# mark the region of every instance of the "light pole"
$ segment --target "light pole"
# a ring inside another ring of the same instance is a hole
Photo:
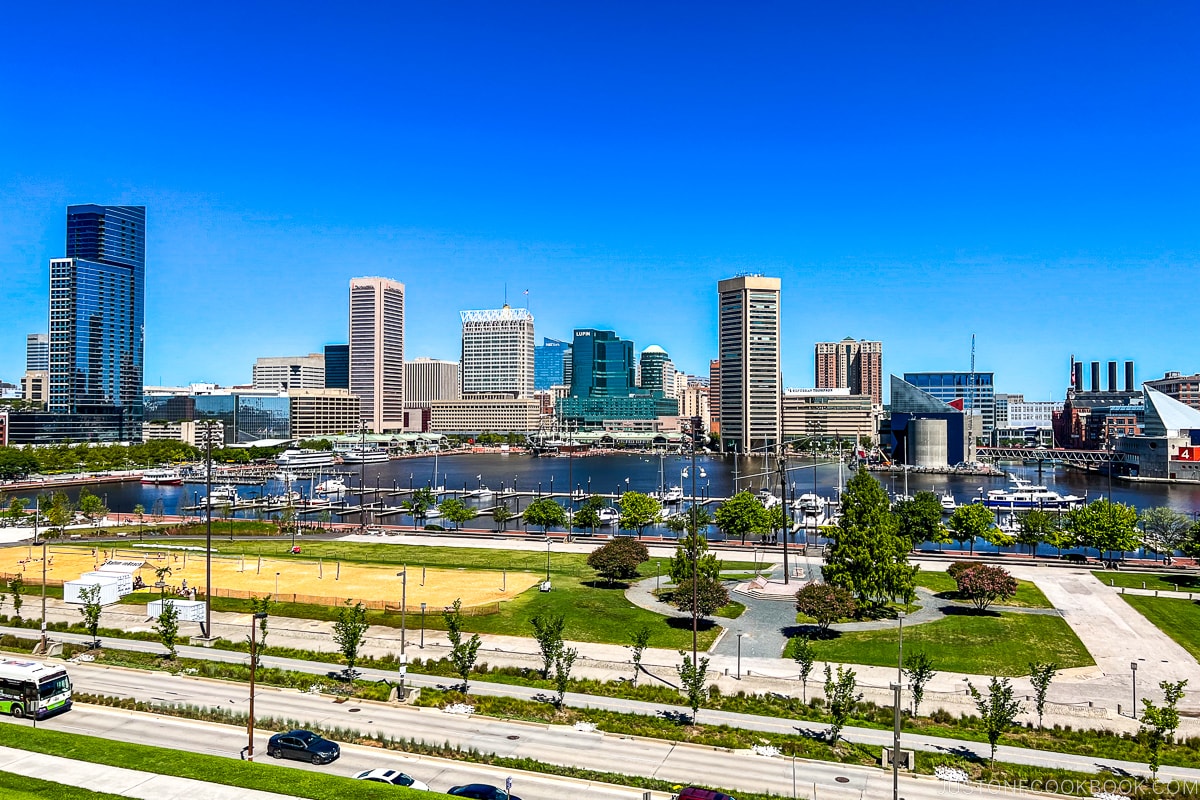
[[[43,577],[41,591],[41,620],[40,653],[45,655],[48,645],[46,611],[46,577],[47,543],[43,538],[42,545]],[[37,543],[39,536],[38,522],[40,514],[40,495],[35,495],[34,534],[34,542]]]
[[[897,614],[899,623],[898,634],[899,634],[898,643],[897,682],[902,682],[903,644],[903,622],[905,618],[905,612],[901,611]]]
[[[366,442],[366,437],[367,429],[365,425],[360,428],[361,440],[360,451],[363,455],[360,465],[360,535],[365,535],[366,507],[365,462]],[[436,481],[436,474],[433,479]]]
[[[247,729],[248,741],[246,752],[246,760],[253,761],[254,755],[254,723],[255,713],[254,709],[255,697],[255,683],[257,663],[257,643],[256,634],[259,621],[268,618],[267,612],[259,612],[252,615],[251,626],[251,636],[250,659],[251,664],[249,698],[249,716]]]
[[[741,681],[741,644],[744,633],[739,632],[737,635],[737,679]]]
[[[275,596],[278,597],[279,591],[279,582],[280,572],[277,571],[275,574]]]
[[[551,540],[547,537],[547,542],[546,577],[546,581],[549,582],[550,580],[550,572],[551,550]]]
[[[420,649],[424,648],[425,617],[427,603],[423,602],[420,604],[421,610],[421,622],[420,645]]]
[[[897,682],[890,684],[894,694],[894,719],[892,761],[893,787],[893,800],[899,800],[898,785],[899,770],[900,730],[901,713],[900,709],[901,697],[901,682]]]
[[[401,618],[402,622],[402,626],[400,646],[400,662],[399,666],[400,682],[400,698],[403,703],[405,699],[405,682],[407,669],[406,646],[406,596],[407,574],[407,566],[405,565],[402,571],[396,574],[403,579],[402,580]]]
[[[1137,701],[1136,686],[1136,674],[1138,666],[1137,662],[1131,662],[1130,666],[1132,675],[1133,705],[1131,710],[1133,719],[1137,720],[1137,709],[1136,705]]]
[[[212,549],[212,444],[212,434],[213,420],[209,419],[206,425],[206,546],[205,616],[204,637],[212,637],[211,605],[212,563],[211,559]]]

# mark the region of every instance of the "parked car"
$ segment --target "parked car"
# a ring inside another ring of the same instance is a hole
[[[423,782],[419,781],[400,771],[389,769],[378,768],[364,771],[354,774],[355,779],[384,783],[425,791],[429,791],[429,786]]]
[[[314,764],[328,764],[340,757],[340,746],[308,730],[295,730],[273,735],[268,742],[267,753],[272,757],[308,761]]]
[[[514,795],[510,795],[502,789],[488,784],[469,784],[451,788],[447,793],[453,796],[469,798],[476,800],[522,800]]]
[[[685,787],[675,796],[675,800],[736,800],[732,796],[718,791],[694,787]]]

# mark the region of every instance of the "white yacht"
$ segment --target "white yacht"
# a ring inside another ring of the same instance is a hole
[[[341,452],[341,457],[344,464],[375,463],[387,462],[389,459],[386,449],[369,446],[365,448],[356,446]]]
[[[685,497],[682,488],[679,486],[672,486],[663,494],[662,502],[669,504],[674,504],[681,503]]]
[[[141,479],[141,484],[164,485],[181,485],[183,482],[183,475],[179,469],[161,467],[148,469],[143,472]]]
[[[943,512],[947,514],[953,513],[957,508],[957,504],[952,494],[948,490],[940,496],[940,502]]]
[[[778,506],[782,504],[782,500],[778,497],[774,495],[767,489],[763,489],[757,493],[757,498],[762,504],[764,508],[769,509]]]
[[[314,469],[332,467],[335,463],[335,454],[331,451],[292,448],[285,451],[276,458],[276,464],[284,470],[307,469]]]
[[[820,517],[824,513],[826,502],[823,498],[814,493],[809,492],[801,495],[793,502],[792,506],[794,510],[807,516]]]
[[[492,497],[494,493],[491,489],[486,486],[481,484],[477,489],[467,492],[466,497],[478,499],[484,499]]]
[[[986,507],[994,509],[1034,509],[1067,510],[1079,507],[1085,503],[1084,499],[1073,494],[1063,495],[1049,489],[1045,486],[1034,485],[1027,480],[1014,477],[1014,485],[1009,489],[997,489],[988,491],[983,501]]]
[[[610,506],[599,509],[597,512],[601,525],[611,525],[615,524],[619,521],[620,513],[619,509]]]
[[[331,497],[341,497],[345,495],[347,491],[347,487],[343,480],[339,478],[332,478],[318,484],[313,490],[316,495],[328,498]]]
[[[236,504],[239,500],[236,487],[230,484],[228,485],[214,486],[211,492],[208,496],[210,502],[215,503],[227,503]]]

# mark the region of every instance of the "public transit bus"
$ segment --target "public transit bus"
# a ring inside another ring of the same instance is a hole
[[[18,658],[0,657],[0,713],[7,713],[16,718],[22,718],[32,715],[39,719],[52,714],[69,710],[71,706],[72,685],[66,670],[61,667]]]

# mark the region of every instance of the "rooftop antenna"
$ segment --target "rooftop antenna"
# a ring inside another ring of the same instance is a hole
[[[507,284],[505,281],[504,286],[504,306],[508,306],[507,299]]]

